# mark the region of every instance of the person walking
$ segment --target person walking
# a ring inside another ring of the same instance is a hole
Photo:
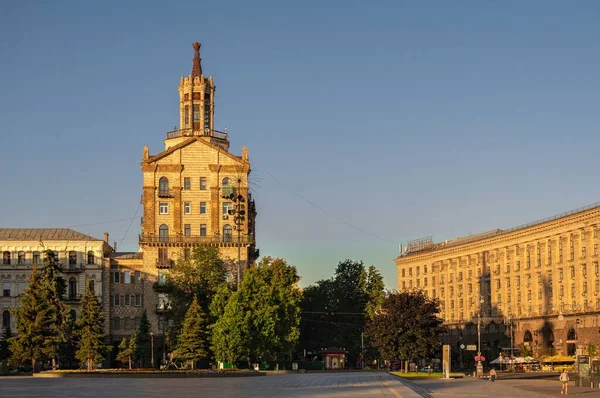
[[[569,376],[567,372],[566,367],[560,375],[559,380],[560,380],[562,385],[561,390],[561,394],[568,395],[568,388]]]
[[[490,378],[491,382],[494,382],[496,379],[496,371],[493,367],[490,371]]]

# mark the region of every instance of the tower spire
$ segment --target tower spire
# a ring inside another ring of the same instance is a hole
[[[193,66],[191,76],[194,77],[200,77],[202,73],[201,62],[200,54],[199,52],[201,45],[202,44],[198,42],[194,42],[193,47],[195,51],[193,61]]]

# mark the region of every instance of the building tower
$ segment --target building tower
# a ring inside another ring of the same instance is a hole
[[[143,183],[142,203],[143,207],[142,232],[139,238],[140,247],[143,252],[144,273],[160,282],[178,258],[188,258],[195,245],[208,244],[218,247],[222,257],[230,264],[230,276],[234,282],[247,266],[259,256],[255,246],[255,226],[256,208],[249,189],[248,180],[250,165],[247,148],[243,147],[241,157],[229,153],[229,137],[227,133],[214,129],[214,97],[215,87],[212,76],[207,77],[203,74],[200,55],[200,43],[193,43],[194,53],[192,72],[188,77],[181,77],[178,89],[180,97],[180,128],[167,132],[163,151],[153,155],[149,154],[148,147],[144,148],[142,161]],[[160,315],[169,299],[159,294],[151,305],[146,304],[148,314],[153,313]],[[154,316],[153,328],[158,326]]]

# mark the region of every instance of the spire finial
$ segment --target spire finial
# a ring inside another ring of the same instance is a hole
[[[195,51],[193,61],[192,77],[200,77],[202,73],[201,62],[200,54],[199,52],[201,45],[202,44],[198,42],[194,42],[193,47]]]

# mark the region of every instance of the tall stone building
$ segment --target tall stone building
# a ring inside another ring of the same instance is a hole
[[[231,265],[230,277],[235,281],[258,255],[255,245],[255,225],[256,209],[248,184],[250,165],[247,148],[243,148],[240,156],[229,153],[229,133],[214,130],[214,101],[215,85],[212,77],[205,76],[202,70],[199,43],[193,43],[194,53],[191,75],[181,77],[178,89],[180,102],[179,110],[181,128],[165,133],[164,150],[150,155],[148,147],[144,148],[141,166],[143,177],[142,205],[143,215],[139,237],[140,253],[114,253],[110,259],[111,268],[108,278],[111,288],[111,333],[114,341],[132,333],[142,313],[146,310],[153,333],[161,336],[164,328],[163,319],[169,309],[168,299],[156,288],[168,277],[169,269],[177,259],[189,257],[194,247],[200,244],[208,244],[219,248],[220,255]],[[160,336],[157,345],[163,342]]]
[[[62,277],[66,280],[67,288],[65,300],[71,309],[71,314],[76,320],[79,316],[81,299],[85,291],[86,279],[93,288],[100,302],[104,302],[106,287],[103,280],[103,272],[108,256],[114,251],[108,242],[108,233],[103,240],[97,239],[73,230],[64,228],[0,228],[0,251],[2,258],[0,265],[0,282],[2,286],[2,294],[0,298],[0,313],[2,317],[2,329],[9,325],[15,333],[17,329],[16,317],[10,312],[18,307],[20,298],[27,286],[31,271],[34,266],[43,267],[45,250],[53,250],[63,268]],[[108,323],[105,321],[105,332],[108,333]]]
[[[473,353],[466,353],[459,346],[477,344],[477,322],[481,318],[482,351],[495,358],[500,347],[510,347],[511,332],[515,348],[521,344],[529,346],[537,355],[554,351],[573,356],[578,348],[583,349],[589,343],[600,344],[600,254],[599,249],[600,203],[543,220],[506,230],[497,230],[435,244],[431,239],[410,242],[407,250],[395,260],[398,274],[398,290],[422,289],[431,297],[441,299],[441,316],[448,327],[448,335],[444,336],[446,342],[451,343],[455,352],[472,359]]]

